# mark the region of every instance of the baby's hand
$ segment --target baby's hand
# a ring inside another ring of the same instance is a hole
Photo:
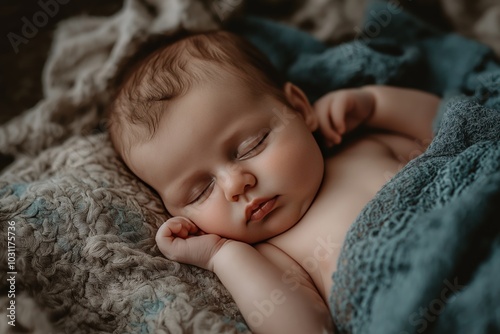
[[[214,234],[206,234],[197,227],[196,225],[186,218],[178,216],[169,219],[158,229],[155,240],[158,246],[163,255],[171,260],[193,265],[213,271],[212,258],[228,240]]]
[[[342,141],[342,136],[353,130],[362,124],[370,118],[374,110],[375,103],[375,99],[372,92],[358,88],[352,89],[344,89],[332,92],[325,95],[316,102],[313,107],[318,117],[320,130],[325,138],[328,145],[338,144]]]

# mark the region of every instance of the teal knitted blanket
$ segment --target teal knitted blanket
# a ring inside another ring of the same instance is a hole
[[[500,333],[500,237],[500,143],[500,65],[487,47],[456,35],[442,33],[389,3],[381,2],[368,7],[363,33],[355,41],[334,47],[326,46],[300,31],[261,19],[250,18],[233,28],[243,33],[269,56],[273,62],[290,80],[304,89],[312,101],[334,89],[375,83],[411,87],[430,91],[445,97],[436,125],[436,136],[427,151],[410,163],[388,183],[362,211],[348,233],[334,279],[330,302],[333,317],[340,333]],[[49,91],[57,92],[19,122],[1,126],[2,152],[16,152],[19,156],[0,176],[0,290],[5,291],[0,296],[0,332],[53,333],[243,333],[248,329],[232,298],[213,273],[168,260],[156,248],[154,238],[157,228],[167,217],[159,197],[133,175],[118,159],[105,132],[77,132],[98,118],[102,91],[86,74],[106,74],[109,63],[102,67],[87,67],[85,59],[106,59],[117,56],[111,42],[120,45],[131,36],[119,34],[132,28],[128,20],[150,23],[151,5],[127,0],[123,20],[116,16],[101,20],[80,18],[62,27],[56,37],[65,46],[63,51],[49,63],[65,75],[49,82]],[[72,72],[84,69],[76,84],[83,90],[79,96],[64,88]],[[10,301],[16,302],[16,327],[7,325]],[[10,224],[15,226],[15,264],[8,242]],[[15,297],[9,297],[11,273],[15,269]],[[32,121],[42,127],[36,130]]]
[[[454,34],[443,33],[389,3],[375,2],[367,10],[363,33],[354,41],[334,47],[325,46],[307,35],[291,28],[252,18],[234,28],[245,35],[271,58],[273,63],[293,82],[302,87],[313,101],[325,93],[334,89],[372,84],[396,85],[426,90],[444,97],[436,123],[436,135],[426,152],[413,160],[379,191],[374,199],[365,207],[351,227],[344,244],[329,301],[332,315],[340,333],[500,333],[500,160],[500,64],[487,46]]]

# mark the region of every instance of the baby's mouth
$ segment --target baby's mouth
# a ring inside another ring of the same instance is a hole
[[[247,223],[254,221],[260,221],[266,216],[273,210],[278,196],[268,199],[259,199],[255,200],[247,207],[246,211]]]

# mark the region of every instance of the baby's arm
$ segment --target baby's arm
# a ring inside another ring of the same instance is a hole
[[[244,243],[225,239],[209,234],[202,234],[194,224],[186,219],[175,218],[168,221],[159,229],[156,239],[159,248],[166,257],[177,261],[196,265],[215,272],[218,277],[234,298],[253,333],[331,333],[333,325],[328,308],[313,285],[301,284],[287,285],[288,281],[284,280],[283,271],[273,262],[280,259],[275,257],[271,260],[261,254],[256,248]]]
[[[429,142],[433,138],[432,127],[432,123],[437,111],[440,100],[438,96],[419,90],[387,86],[365,86],[362,89],[372,93],[375,101],[373,116],[368,119],[367,126],[396,132],[419,140],[422,142]]]
[[[264,256],[255,248],[250,245],[239,242],[232,242],[217,253],[214,263],[214,271],[225,286],[231,293],[247,322],[254,333],[296,333],[300,334],[307,333],[333,333],[333,326],[329,310],[314,285],[299,284],[297,279],[291,287],[284,278],[283,271],[268,258]],[[273,259],[279,261],[280,254]],[[284,252],[281,256],[287,256]],[[275,246],[265,245],[269,247]]]
[[[337,90],[327,94],[315,103],[314,108],[318,117],[321,131],[329,143],[340,143],[342,136],[364,123],[368,127],[392,131],[426,142],[432,140],[432,122],[437,111],[440,100],[437,96],[418,90],[397,87],[372,85],[359,88]]]

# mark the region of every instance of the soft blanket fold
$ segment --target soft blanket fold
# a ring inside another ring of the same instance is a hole
[[[275,61],[292,81],[305,88],[313,100],[327,91],[347,86],[358,86],[370,83],[401,85],[421,89],[445,96],[437,122],[438,131],[427,151],[412,161],[378,192],[375,198],[365,207],[349,230],[333,280],[330,302],[332,315],[340,333],[491,333],[500,331],[500,216],[500,66],[491,51],[483,45],[453,34],[443,34],[406,13],[390,14],[390,22],[369,40],[352,42],[329,48],[316,44],[303,34],[285,32],[284,27],[251,19],[244,28],[238,27],[238,31],[248,31],[249,38]],[[365,27],[377,17],[388,14],[388,3],[373,3],[367,12]],[[266,39],[270,35],[278,37],[278,41]]]
[[[388,23],[373,36],[330,48],[300,31],[261,19],[249,18],[230,27],[246,36],[267,54],[291,81],[302,87],[313,101],[329,90],[372,83],[396,85],[421,89],[445,96],[436,126],[437,133],[428,150],[409,164],[386,185],[359,215],[349,231],[334,280],[330,302],[333,317],[341,333],[487,333],[500,331],[500,285],[496,282],[500,272],[499,204],[500,200],[500,67],[493,53],[485,46],[453,34],[443,34],[405,12],[391,13]],[[230,296],[212,273],[166,260],[154,246],[155,229],[166,217],[159,198],[133,176],[118,160],[105,134],[88,130],[96,125],[97,106],[84,99],[91,97],[104,104],[107,93],[101,89],[113,72],[114,57],[129,51],[129,40],[160,28],[170,31],[189,24],[181,14],[169,23],[158,17],[151,26],[140,2],[130,0],[116,17],[102,21],[86,21],[95,39],[101,29],[114,33],[86,52],[109,50],[116,43],[103,71],[95,62],[80,81],[49,82],[48,99],[33,113],[3,128],[0,133],[1,151],[8,153],[26,152],[34,156],[19,157],[0,177],[0,221],[16,221],[18,322],[31,332],[117,333],[158,332],[242,332],[246,327]],[[375,15],[388,12],[388,3],[380,2],[368,7],[364,28],[376,24]],[[196,13],[204,13],[205,29],[214,24],[195,2],[179,2]],[[60,141],[81,129],[85,135],[72,137],[61,146],[51,147],[51,140]],[[2,289],[6,288],[6,254],[1,252]],[[54,61],[46,70],[65,70],[67,63]],[[74,122],[67,115],[78,115],[81,110],[85,118]],[[0,304],[4,310],[10,300],[2,294]],[[133,33],[119,35],[116,28],[131,29]],[[3,228],[0,247],[6,249],[6,236]],[[79,96],[71,84],[79,85],[84,94]],[[8,328],[2,315],[0,331]],[[62,116],[67,123],[53,121]],[[41,130],[30,128],[43,123]],[[76,21],[66,27],[76,29]],[[51,59],[64,59],[63,53]]]

